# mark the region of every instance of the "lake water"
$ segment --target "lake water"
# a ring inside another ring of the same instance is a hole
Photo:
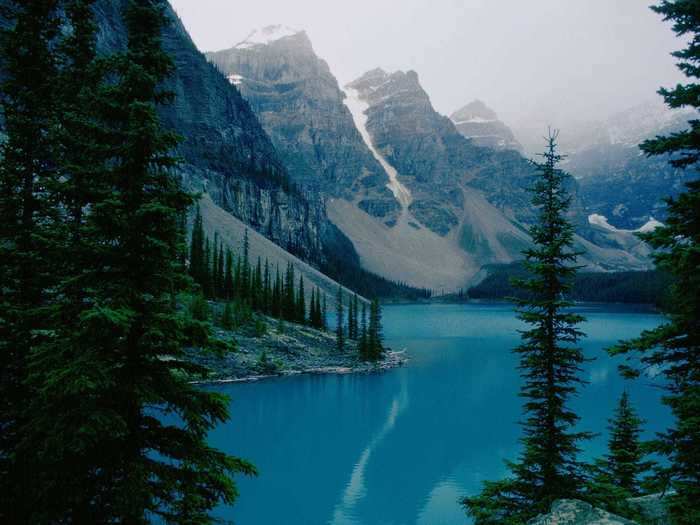
[[[232,396],[231,421],[212,432],[212,444],[255,463],[261,473],[256,479],[238,478],[241,496],[233,508],[220,508],[217,515],[240,525],[462,525],[468,522],[457,500],[478,491],[482,481],[504,476],[503,459],[516,457],[518,449],[520,405],[517,359],[510,351],[518,342],[517,329],[522,327],[509,305],[405,305],[384,307],[385,342],[394,349],[406,349],[411,361],[406,367],[379,374],[288,377],[247,384],[233,384],[214,387]],[[646,421],[648,432],[664,429],[670,420],[666,409],[659,404],[661,393],[650,378],[629,382],[619,378],[616,368],[621,358],[609,358],[603,349],[621,338],[629,338],[662,322],[658,315],[624,309],[588,307],[579,309],[589,319],[583,328],[588,335],[582,345],[587,356],[596,360],[586,365],[585,378],[590,382],[573,404],[582,418],[580,428],[603,434],[585,445],[585,456],[592,457],[605,451],[606,421],[625,387]]]

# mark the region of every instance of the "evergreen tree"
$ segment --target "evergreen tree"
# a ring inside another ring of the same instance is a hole
[[[211,297],[214,298],[218,297],[219,293],[220,286],[218,270],[219,266],[219,241],[218,232],[214,232],[214,239],[212,244],[211,263]]]
[[[233,296],[236,298],[243,300],[245,297],[242,284],[243,279],[242,274],[243,276],[242,265],[242,261],[239,256],[236,260],[234,275],[233,281],[234,279]]]
[[[224,257],[223,242],[220,242],[219,246],[219,250],[217,260],[217,288],[216,297],[225,297],[225,264]]]
[[[204,238],[203,221],[199,205],[197,205],[196,212],[191,235],[190,248],[190,274],[195,282],[201,286],[204,284],[204,263],[205,255]]]
[[[241,295],[245,300],[250,300],[251,276],[251,267],[249,249],[249,239],[248,230],[245,228],[242,254],[241,269],[241,281],[240,285]]]
[[[28,382],[28,362],[31,357],[53,343],[51,334],[57,327],[52,293],[65,271],[66,254],[60,250],[66,239],[54,199],[59,198],[61,170],[58,165],[61,153],[57,140],[57,120],[62,107],[55,88],[61,81],[58,59],[53,52],[60,32],[59,6],[57,1],[40,0],[35,2],[6,1],[1,15],[9,22],[0,32],[0,57],[2,73],[0,91],[6,136],[0,145],[0,326],[0,493],[0,521],[34,522],[43,521],[47,517],[35,513],[33,498],[41,494],[41,488],[34,485],[46,481],[32,456],[18,453],[18,445],[27,438],[20,432],[35,424],[27,403],[35,398],[35,390]],[[74,194],[76,203],[82,197]],[[61,434],[59,441],[67,437]]]
[[[321,318],[322,325],[321,326],[324,331],[328,330],[327,317],[327,311],[328,313],[327,304],[327,298],[325,292],[323,295]]]
[[[361,316],[360,341],[359,339],[358,351],[359,355],[362,360],[367,361],[370,359],[369,343],[368,338],[367,315],[366,305],[363,301],[362,305]]]
[[[262,297],[263,307],[262,309],[264,313],[269,315],[271,312],[271,294],[270,271],[269,262],[266,257],[265,261],[263,279],[263,293]]]
[[[354,322],[354,314],[352,297],[350,296],[348,300],[348,313],[347,318],[348,316],[347,327],[347,335],[348,339],[355,339],[353,330]]]
[[[653,442],[655,451],[668,457],[670,464],[669,468],[659,472],[659,480],[668,479],[674,491],[668,498],[670,511],[673,522],[680,525],[700,524],[700,362],[700,271],[700,180],[696,179],[686,183],[685,191],[676,198],[667,200],[667,219],[664,226],[640,236],[656,250],[654,256],[657,267],[671,274],[675,281],[671,288],[669,304],[666,313],[669,321],[656,329],[644,332],[639,338],[619,345],[610,350],[614,354],[640,352],[642,365],[658,367],[665,378],[667,393],[664,400],[674,414],[675,424]],[[673,54],[679,61],[678,67],[692,82],[669,89],[661,89],[660,93],[670,108],[690,107],[697,109],[700,105],[698,77],[700,77],[700,11],[697,0],[672,1],[664,0],[651,8],[673,24],[673,31],[688,41],[687,47]],[[641,149],[648,155],[670,155],[672,166],[696,171],[700,157],[700,120],[689,120],[689,129],[643,142]],[[638,371],[624,367],[625,374],[632,376],[638,375]]]
[[[634,506],[629,504],[629,498],[642,494],[641,476],[651,469],[653,462],[644,461],[645,449],[640,441],[642,421],[630,403],[628,393],[623,392],[609,426],[608,454],[596,462],[594,478],[589,482],[587,499],[597,506],[619,515],[636,518]]]
[[[296,305],[295,282],[295,274],[293,265],[289,262],[286,269],[283,296],[284,294],[283,303],[283,316],[286,321],[295,322],[297,313]]]
[[[486,482],[483,492],[479,496],[465,498],[463,503],[477,524],[520,523],[547,510],[555,499],[579,497],[585,481],[583,466],[578,460],[578,442],[589,437],[588,433],[572,431],[579,418],[567,405],[580,383],[580,367],[585,359],[580,349],[575,346],[582,334],[576,327],[584,318],[569,311],[571,303],[562,297],[569,290],[577,268],[572,265],[578,255],[572,250],[573,228],[565,216],[571,202],[565,187],[568,175],[556,168],[561,159],[556,150],[557,133],[550,133],[543,163],[535,163],[539,175],[533,187],[533,203],[539,211],[539,221],[529,229],[534,246],[525,251],[526,264],[532,278],[517,283],[529,292],[527,299],[517,301],[520,319],[532,327],[521,332],[522,344],[515,350],[520,356],[520,368],[524,381],[520,395],[525,398],[523,450],[517,462],[507,462],[513,477],[500,482]]]
[[[308,324],[312,327],[317,328],[316,313],[316,293],[314,288],[312,288],[309,303],[309,309]]]
[[[357,340],[359,337],[359,324],[358,315],[359,307],[359,299],[357,294],[355,292],[352,299],[353,308],[352,329],[352,339]]]
[[[237,492],[228,474],[254,471],[250,465],[210,448],[205,440],[211,427],[226,418],[226,401],[219,396],[201,390],[188,383],[186,374],[202,370],[188,363],[183,354],[185,321],[175,308],[174,295],[185,290],[188,281],[179,256],[185,245],[179,219],[193,200],[182,191],[173,170],[177,165],[170,153],[177,143],[173,134],[161,130],[156,108],[172,97],[161,88],[173,65],[161,48],[160,32],[167,21],[163,3],[155,0],[133,0],[126,5],[125,20],[128,36],[127,51],[112,60],[113,72],[105,129],[112,134],[114,147],[106,176],[111,184],[111,195],[90,207],[90,231],[100,249],[94,255],[104,262],[103,268],[89,276],[91,308],[81,318],[82,337],[92,342],[91,351],[100,358],[99,420],[101,433],[90,437],[99,440],[104,450],[99,463],[88,466],[95,479],[93,508],[110,517],[102,522],[144,523],[153,515],[174,523],[209,522],[208,513],[219,501],[232,502]],[[166,423],[152,416],[154,408],[177,415],[183,424]]]
[[[282,280],[280,272],[279,263],[276,267],[276,271],[273,289],[272,292],[272,315],[280,320],[282,317]]]
[[[227,247],[226,253],[224,274],[224,297],[228,302],[233,298],[234,292],[234,280],[233,257],[232,251]]]
[[[297,297],[296,312],[296,321],[301,324],[306,324],[306,306],[303,275],[300,275],[299,282]]]
[[[343,304],[344,300],[342,287],[339,284],[336,299],[336,342],[338,351],[343,353],[345,345],[344,309],[344,305]]]
[[[370,304],[369,323],[367,334],[367,352],[370,360],[377,361],[381,359],[384,353],[381,323],[381,308],[378,299],[374,298]]]
[[[227,301],[225,305],[224,310],[222,314],[221,323],[222,328],[229,330],[231,330],[235,328],[233,307],[231,302]]]
[[[213,297],[211,263],[212,259],[212,252],[210,242],[208,236],[205,236],[204,245],[204,255],[202,269],[202,287],[205,297],[209,298]]]
[[[258,257],[252,281],[253,283],[252,302],[252,306],[254,310],[258,311],[262,311],[263,291],[263,285],[262,266],[261,259],[262,258]]]

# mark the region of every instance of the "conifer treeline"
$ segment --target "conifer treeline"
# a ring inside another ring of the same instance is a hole
[[[297,280],[294,266],[289,262],[283,272],[279,265],[272,266],[267,258],[263,261],[259,256],[254,265],[251,261],[249,235],[245,230],[241,255],[236,256],[230,247],[226,247],[216,232],[212,242],[205,233],[201,212],[198,206],[192,229],[189,252],[189,271],[205,298],[227,302],[226,312],[230,312],[230,302],[249,307],[254,311],[282,320],[307,325],[324,331],[328,328],[326,295],[319,287],[312,287],[308,301],[303,276],[299,275]],[[339,351],[346,351],[346,339],[355,342],[361,359],[368,361],[379,361],[383,355],[381,320],[381,308],[378,299],[372,300],[368,313],[366,304],[355,294],[347,295],[339,285],[336,298],[336,343]]]
[[[242,250],[239,255],[234,254],[230,247],[225,247],[221,238],[215,233],[213,241],[208,238],[204,231],[201,211],[197,208],[191,235],[189,270],[190,274],[204,296],[208,299],[225,301],[247,306],[254,311],[286,321],[307,325],[324,331],[327,327],[326,296],[318,287],[312,287],[308,301],[306,295],[306,286],[302,275],[296,278],[294,266],[289,262],[283,271],[279,265],[272,266],[267,258],[263,261],[259,256],[254,264],[250,256],[250,245],[248,231],[245,231]]]

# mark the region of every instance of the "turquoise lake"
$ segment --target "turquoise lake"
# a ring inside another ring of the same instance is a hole
[[[478,491],[482,481],[505,475],[503,459],[517,457],[521,406],[516,356],[511,353],[518,341],[517,329],[522,328],[510,305],[402,305],[383,308],[385,343],[395,350],[405,349],[411,360],[406,366],[386,373],[288,377],[244,384],[231,384],[211,387],[232,396],[231,421],[212,432],[211,444],[254,462],[261,474],[256,478],[237,478],[241,496],[232,508],[219,508],[216,515],[240,525],[453,525],[469,523],[457,500]],[[647,377],[631,382],[619,378],[616,367],[622,358],[609,358],[603,349],[621,338],[633,337],[663,321],[657,314],[612,307],[583,307],[576,310],[589,318],[582,328],[589,336],[581,343],[587,357],[596,359],[585,366],[584,376],[589,382],[572,404],[582,418],[580,428],[602,434],[584,445],[585,458],[595,457],[605,451],[607,419],[624,388],[646,421],[647,435],[666,427],[671,417],[659,401],[662,394],[654,380]]]

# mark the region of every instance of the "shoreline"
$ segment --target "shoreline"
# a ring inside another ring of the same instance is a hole
[[[251,383],[269,379],[305,375],[343,375],[364,373],[365,374],[382,372],[401,367],[408,363],[410,359],[406,356],[406,349],[399,351],[394,351],[387,349],[385,358],[381,361],[374,363],[366,363],[362,362],[356,365],[348,366],[336,365],[338,366],[317,366],[300,369],[283,370],[277,373],[271,374],[253,374],[240,377],[229,377],[192,381],[191,384],[206,385],[241,383]]]

